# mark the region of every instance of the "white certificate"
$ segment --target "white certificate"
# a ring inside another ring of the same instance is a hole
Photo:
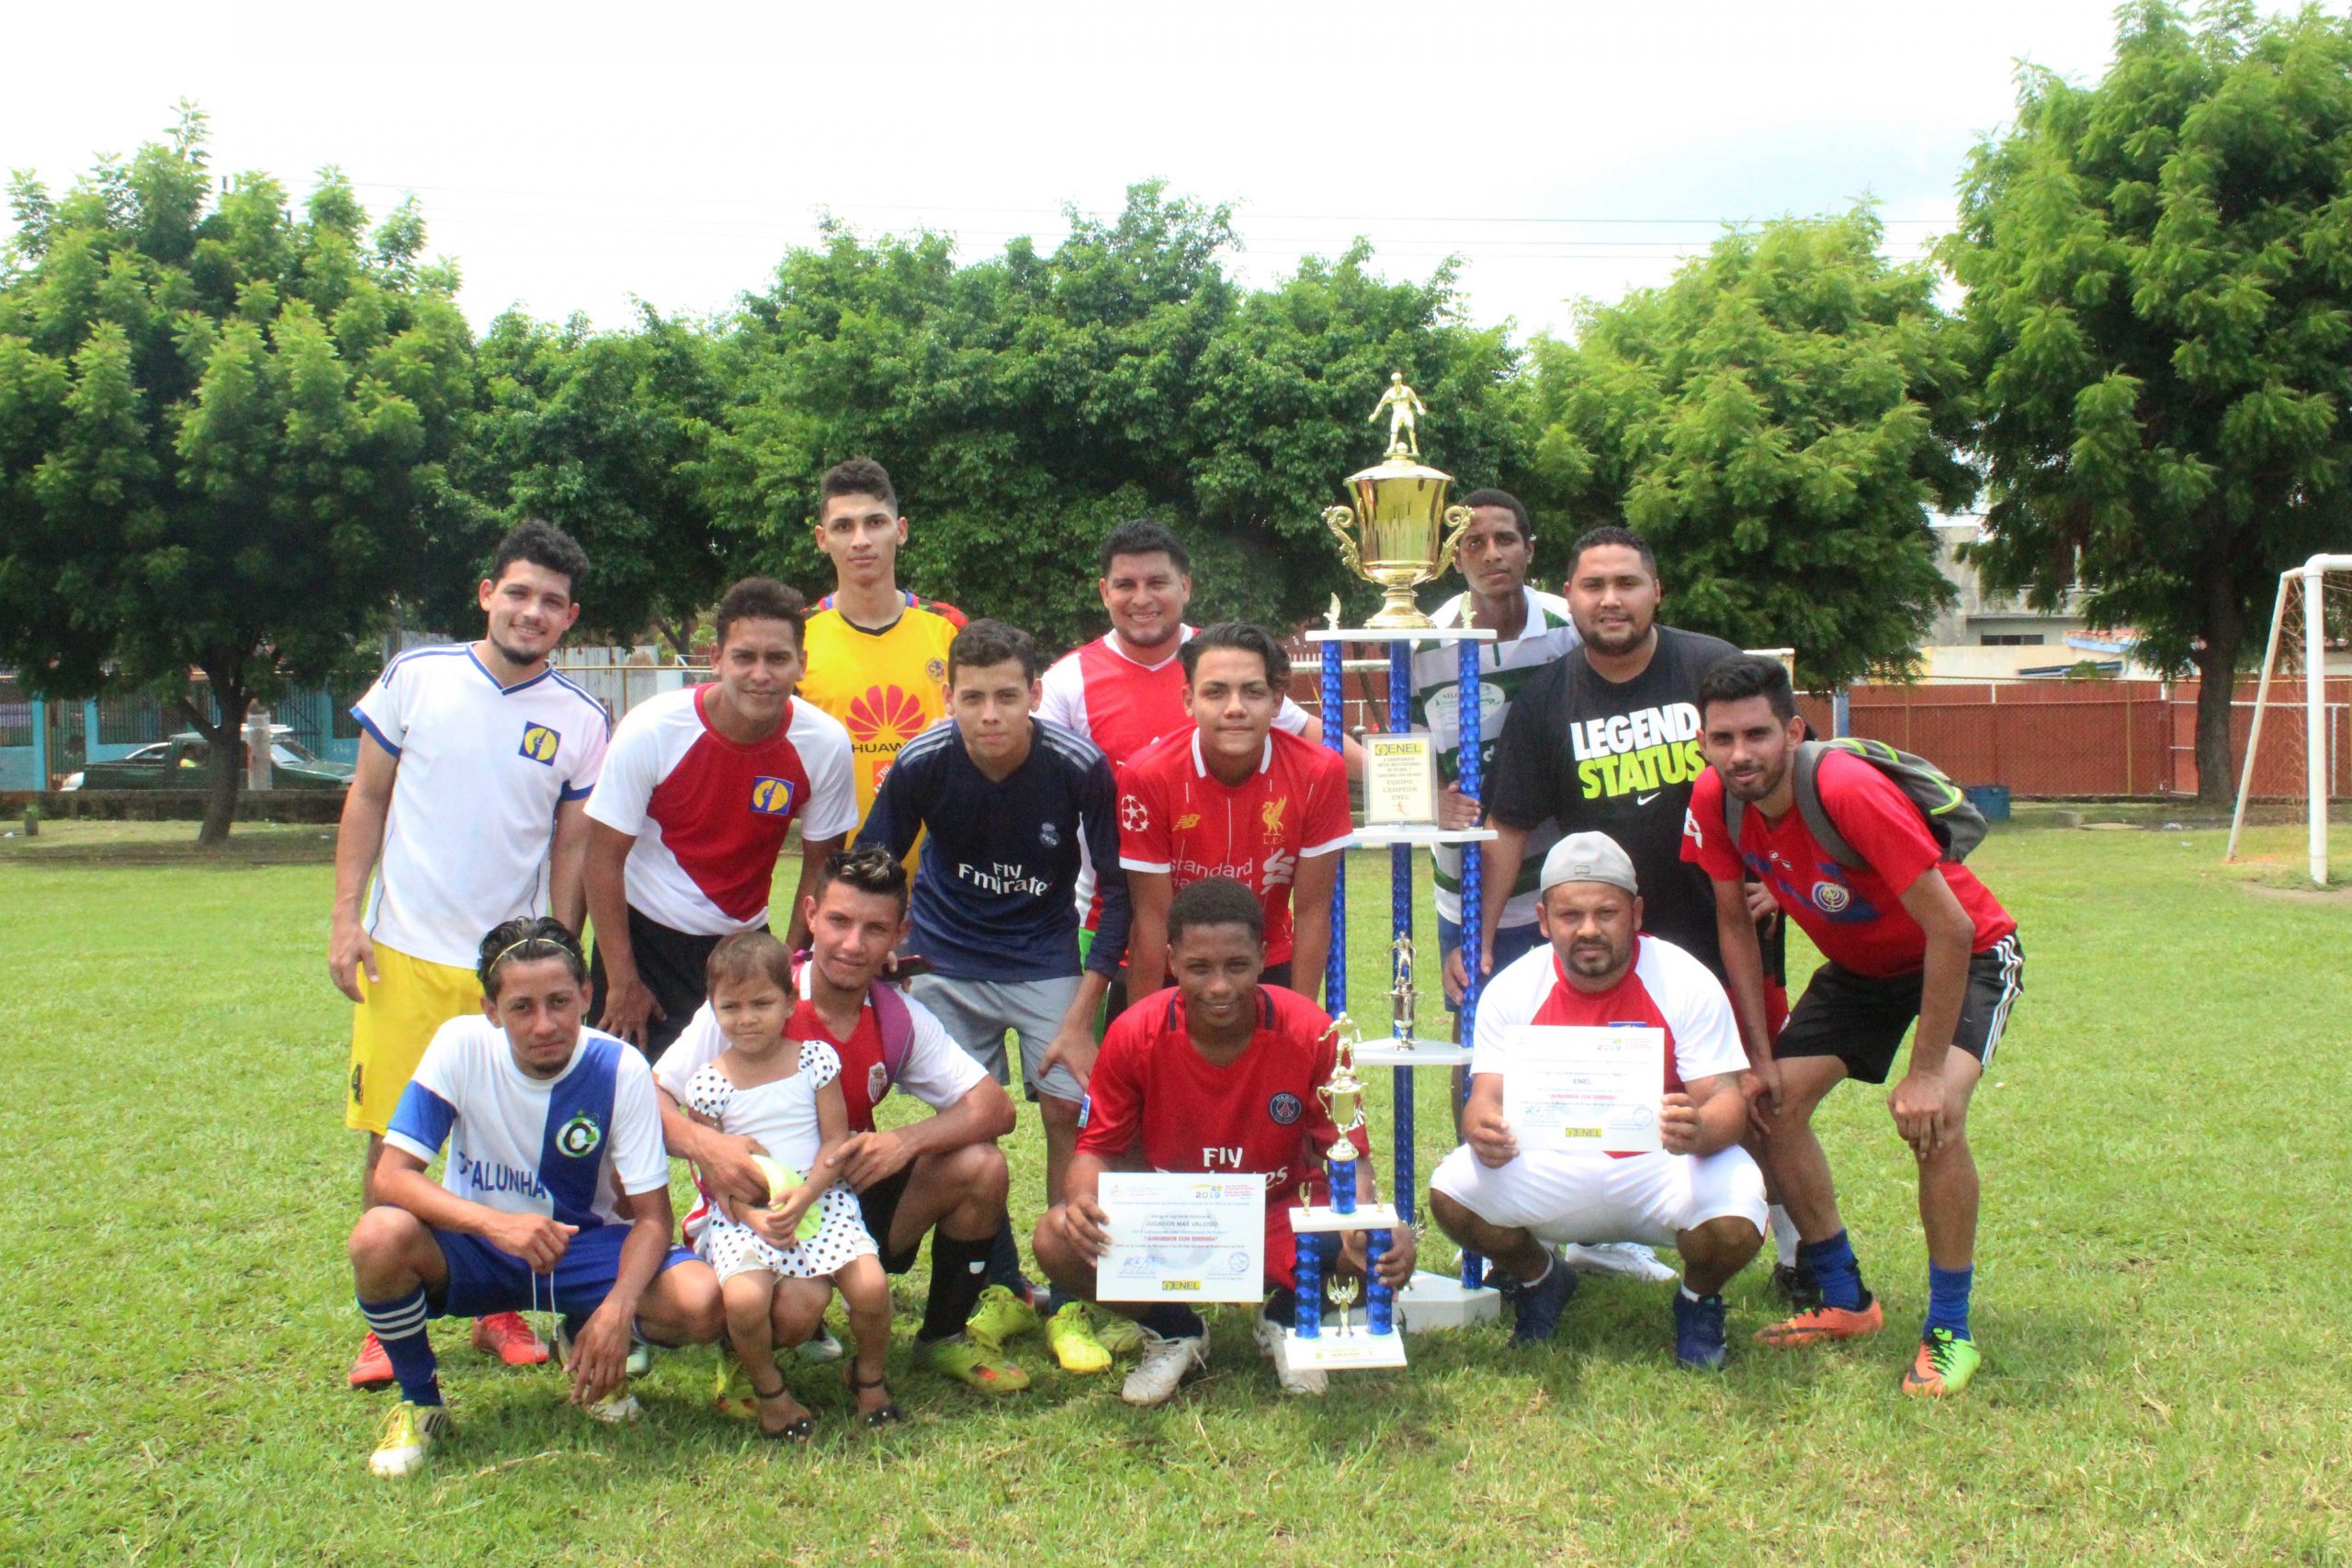
[[[1261,1302],[1264,1293],[1266,1188],[1262,1176],[1220,1177],[1179,1173],[1104,1172],[1097,1192],[1107,1219],[1111,1244],[1097,1266],[1097,1297],[1105,1302],[1171,1301]]]
[[[1612,1154],[1654,1152],[1662,1149],[1659,1124],[1664,1082],[1665,1031],[1655,1027],[1519,1025],[1506,1031],[1507,1065],[1503,1076],[1503,1112],[1521,1150],[1552,1149]]]

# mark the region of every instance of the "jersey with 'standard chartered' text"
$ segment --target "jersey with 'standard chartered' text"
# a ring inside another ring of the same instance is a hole
[[[1947,861],[1916,805],[1894,782],[1861,759],[1833,750],[1824,752],[1815,776],[1824,810],[1868,865],[1848,869],[1817,844],[1794,807],[1776,824],[1752,805],[1745,807],[1739,842],[1726,843],[1721,776],[1710,767],[1693,793],[1681,852],[1708,876],[1727,881],[1751,876],[1760,881],[1826,958],[1859,975],[1884,977],[1915,973],[1925,965],[1926,934],[1901,902],[1902,896],[1929,869],[1938,869],[1973,923],[1972,952],[1983,953],[2017,930],[2017,923],[1966,866]]]
[[[1258,766],[1241,784],[1227,786],[1207,772],[1197,728],[1168,737],[1130,762],[1122,780],[1119,813],[1122,863],[1128,872],[1167,874],[1174,891],[1208,877],[1230,877],[1251,888],[1265,908],[1266,964],[1285,963],[1293,952],[1291,891],[1300,860],[1340,852],[1353,831],[1345,765],[1340,754],[1276,729],[1269,734]]]
[[[1076,1150],[1112,1161],[1138,1147],[1147,1168],[1161,1172],[1262,1176],[1267,1189],[1266,1255],[1268,1278],[1288,1284],[1295,1254],[1287,1214],[1309,1191],[1326,1192],[1321,1156],[1339,1136],[1315,1090],[1330,1077],[1337,1054],[1329,1017],[1312,1003],[1286,988],[1260,986],[1256,1032],[1239,1056],[1221,1067],[1206,1061],[1190,1040],[1182,994],[1172,989],[1136,1003],[1108,1030],[1091,1080]],[[1363,1127],[1350,1134],[1361,1156],[1370,1153]]]
[[[1566,600],[1522,587],[1526,620],[1521,636],[1509,642],[1479,643],[1480,779],[1487,780],[1513,698],[1539,671],[1565,657],[1581,642]],[[1418,644],[1411,659],[1410,728],[1431,735],[1441,787],[1456,783],[1460,776],[1460,645],[1453,640]],[[1536,892],[1543,857],[1560,835],[1549,821],[1530,832],[1520,874],[1498,924],[1505,929],[1535,923]],[[1440,844],[1431,847],[1435,901],[1440,916],[1461,924],[1462,845]],[[1433,625],[1442,627],[1456,626],[1468,614],[1468,594],[1456,595],[1430,614]]]
[[[465,1014],[443,1024],[429,1043],[390,1120],[384,1142],[428,1163],[447,1145],[442,1185],[454,1195],[502,1212],[542,1215],[584,1229],[616,1221],[614,1197],[667,1190],[670,1174],[650,1070],[639,1050],[614,1037],[583,1026],[570,1065],[554,1079],[533,1078],[518,1066],[503,1030],[482,1016]]]
[[[912,896],[913,947],[945,977],[1014,980],[1061,978],[1080,973],[1079,915],[1072,897],[1084,847],[1115,866],[1119,842],[1112,769],[1102,752],[1086,739],[1048,721],[1032,718],[1029,754],[1005,778],[992,781],[973,761],[955,720],[944,719],[902,750],[869,811],[858,840],[901,856],[923,836]],[[1125,872],[1102,878],[1104,914],[1086,964],[1102,974],[1115,976],[1126,945],[1129,914]]]
[[[350,711],[361,726],[398,763],[378,870],[362,922],[375,942],[433,964],[471,969],[484,932],[506,919],[549,913],[549,854],[557,811],[563,802],[586,798],[597,779],[614,726],[600,703],[551,668],[512,686],[502,687],[467,644],[411,649],[394,658]]]
[[[1144,664],[1124,652],[1114,632],[1083,645],[1057,660],[1044,674],[1038,716],[1088,739],[1110,759],[1115,782],[1128,762],[1165,737],[1193,725],[1182,701],[1184,681],[1179,649],[1198,629],[1186,624],[1158,662]],[[1089,931],[1100,925],[1100,910],[1095,897],[1094,863],[1090,851],[1081,862],[1077,897]],[[1276,728],[1305,738],[1313,721],[1299,705],[1285,695],[1274,722]]]
[[[632,709],[616,730],[605,769],[586,810],[592,818],[635,839],[625,869],[628,904],[659,925],[693,935],[724,935],[762,927],[767,920],[775,864],[790,826],[797,818],[806,843],[846,836],[857,820],[847,737],[836,721],[796,696],[770,737],[746,744],[731,741],[710,727],[705,712],[708,685],[660,694]]]
[[[1680,836],[1692,786],[1705,767],[1699,747],[1698,679],[1709,665],[1738,651],[1723,640],[1658,626],[1654,654],[1642,672],[1623,682],[1603,678],[1588,661],[1589,648],[1573,651],[1532,679],[1514,701],[1506,718],[1485,801],[1491,818],[1508,827],[1531,830],[1551,818],[1564,835],[1595,829],[1613,839],[1633,860],[1644,908],[1644,929],[1686,950],[1721,977],[1722,967],[1712,889],[1706,878],[1681,861]]]

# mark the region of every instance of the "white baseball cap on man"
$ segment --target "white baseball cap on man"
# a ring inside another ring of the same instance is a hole
[[[1637,876],[1629,855],[1613,839],[1600,831],[1585,831],[1567,836],[1555,844],[1545,856],[1540,877],[1540,891],[1546,891],[1564,882],[1593,882],[1612,886],[1638,897]]]

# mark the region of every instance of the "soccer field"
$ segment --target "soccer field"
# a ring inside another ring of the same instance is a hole
[[[1409,1373],[1339,1375],[1323,1401],[1282,1400],[1237,1308],[1215,1318],[1210,1374],[1159,1410],[1127,1409],[1111,1380],[1064,1377],[1031,1341],[1032,1393],[994,1403],[906,1366],[922,1280],[901,1280],[893,1378],[910,1425],[877,1438],[850,1426],[837,1373],[797,1365],[788,1374],[820,1422],[810,1448],[774,1446],[707,1408],[713,1350],[659,1357],[638,1427],[599,1428],[562,1405],[556,1375],[502,1368],[436,1328],[457,1434],[415,1482],[373,1482],[364,1464],[390,1395],[348,1393],[342,1376],[359,1333],[342,1245],[356,1209],[356,1146],[338,1120],[349,1012],[322,971],[331,872],[320,855],[319,829],[239,829],[251,846],[234,864],[70,863],[20,842],[0,848],[0,1175],[1,1563],[994,1562],[2339,1562],[2352,1560],[2352,1339],[2344,1305],[2352,1168],[2352,900],[2287,896],[2220,865],[2220,832],[1998,830],[1971,862],[2020,919],[2028,988],[1971,1120],[1986,1188],[1974,1319],[1987,1366],[1964,1398],[1935,1405],[1897,1393],[1926,1293],[1909,1162],[1875,1090],[1841,1089],[1821,1123],[1867,1277],[1890,1309],[1877,1341],[1790,1354],[1746,1344],[1772,1311],[1758,1265],[1730,1288],[1735,1359],[1718,1380],[1672,1367],[1666,1286],[1589,1280],[1550,1348],[1513,1355],[1497,1326],[1414,1338]],[[1043,1143],[1028,1112],[1013,1148],[1015,1223],[1035,1219]],[[1443,1151],[1441,1075],[1424,1075],[1422,1172]],[[1385,989],[1384,944],[1358,931],[1357,996]],[[1357,908],[1385,908],[1385,868],[1358,856]],[[2262,829],[2256,852],[2299,860],[2299,829]],[[1375,1137],[1386,1138],[1385,1074],[1376,1074]]]

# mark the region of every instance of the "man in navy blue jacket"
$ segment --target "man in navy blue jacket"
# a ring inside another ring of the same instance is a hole
[[[1026,1097],[1038,1104],[1047,1140],[1047,1203],[1058,1202],[1097,1047],[1092,1026],[1097,1009],[1125,954],[1131,910],[1119,857],[1115,782],[1103,752],[1072,731],[1035,717],[1041,662],[1026,632],[986,618],[967,626],[951,643],[946,673],[948,716],[904,746],[885,774],[858,840],[902,856],[922,838],[913,892],[911,949],[932,965],[910,987],[956,1040],[1002,1082],[1010,1078],[1005,1034],[1018,1036]],[[1037,1324],[1027,1292],[1002,1278],[1018,1253],[991,1266],[992,1285],[973,1321],[972,1335],[1000,1340]],[[1102,912],[1095,939],[1081,961],[1075,891],[1083,840],[1096,869]],[[1109,1359],[1079,1321],[1051,1334],[1057,1355],[1073,1371],[1107,1368]]]

